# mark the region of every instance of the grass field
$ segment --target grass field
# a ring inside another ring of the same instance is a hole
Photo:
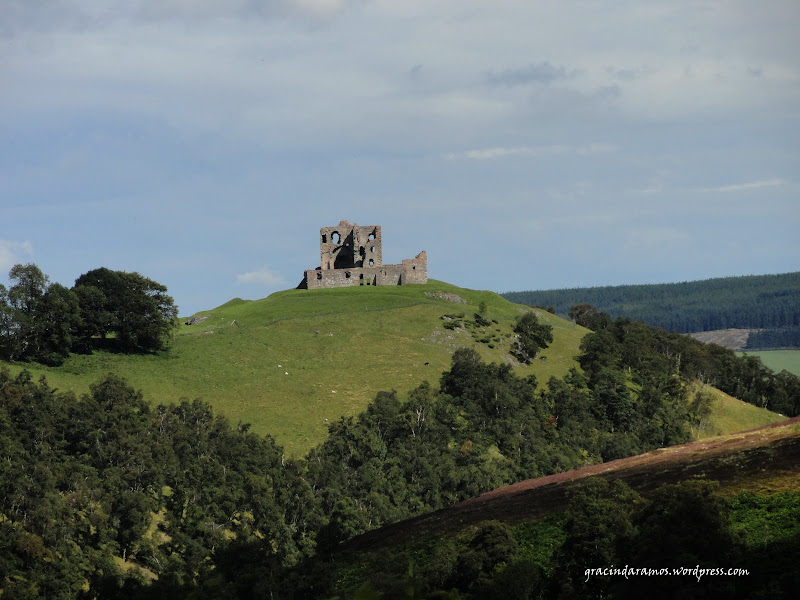
[[[760,357],[764,365],[776,372],[785,370],[796,375],[800,376],[800,350],[767,350],[763,351],[747,351],[746,354]],[[741,351],[738,355],[742,355]]]
[[[752,429],[773,423],[785,420],[786,417],[732,397],[717,389],[706,386],[713,396],[712,413],[708,423],[700,429],[699,434],[694,428],[695,439],[705,439],[716,436],[732,434],[743,430],[743,424],[746,424],[746,429]]]
[[[300,455],[326,438],[328,422],[361,412],[380,390],[397,390],[402,396],[426,379],[436,386],[442,372],[449,367],[452,353],[459,346],[475,347],[487,361],[507,361],[514,321],[527,308],[511,303],[491,292],[468,290],[433,280],[422,286],[344,288],[324,290],[287,290],[256,301],[233,300],[204,314],[209,320],[190,326],[181,325],[170,350],[162,355],[130,356],[98,352],[90,356],[72,355],[62,367],[48,368],[33,364],[9,364],[12,373],[26,368],[37,378],[44,375],[51,386],[81,394],[107,373],[122,375],[152,403],[172,403],[184,398],[202,398],[234,422],[248,422],[257,433],[270,433],[292,455]],[[552,376],[562,377],[572,365],[585,329],[540,310],[541,318],[554,326],[554,342],[531,367],[514,367],[521,373],[534,373],[542,384]],[[442,315],[463,313],[467,321],[478,311],[481,302],[486,302],[486,319],[498,321],[487,327],[446,329]],[[490,343],[475,341],[492,336]]]

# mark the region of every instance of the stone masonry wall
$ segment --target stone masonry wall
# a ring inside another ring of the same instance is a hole
[[[303,280],[298,287],[302,289],[314,289],[368,285],[392,285],[423,284],[427,282],[427,256],[424,250],[413,259],[406,259],[399,265],[384,265],[382,261],[382,239],[380,226],[359,226],[342,220],[337,226],[320,228],[320,267],[314,270],[307,270]]]

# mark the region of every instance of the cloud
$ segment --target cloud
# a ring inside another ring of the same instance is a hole
[[[576,70],[568,71],[562,66],[555,66],[550,63],[545,61],[537,64],[531,64],[523,68],[505,70],[498,73],[491,71],[486,75],[487,81],[492,85],[516,86],[532,83],[548,83],[573,77],[579,72]]]
[[[33,254],[33,250],[31,242],[27,241],[21,242],[6,240],[0,240],[0,272],[4,275],[16,264],[20,263],[22,260],[21,256],[29,256]]]
[[[463,159],[484,160],[517,156],[528,156],[536,158],[563,155],[589,155],[616,152],[618,148],[614,145],[606,143],[593,143],[579,146],[555,145],[533,147],[529,146],[513,147],[493,147],[469,150],[457,153],[450,153],[445,155],[445,159],[452,160]]]
[[[784,180],[779,178],[772,178],[774,179],[760,180],[736,184],[732,184],[708,188],[702,188],[697,191],[706,192],[714,192],[723,193],[734,192],[751,189],[780,186],[788,183]]]
[[[265,267],[258,270],[237,275],[236,278],[237,283],[242,284],[253,284],[266,286],[270,287],[281,286],[285,284],[285,280],[281,275],[276,273]]]

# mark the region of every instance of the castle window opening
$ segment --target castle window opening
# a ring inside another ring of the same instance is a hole
[[[375,239],[375,233],[373,232],[368,235],[368,240],[371,241]]]
[[[331,235],[331,239],[333,243],[338,244],[340,240],[340,236],[338,232],[333,232]]]
[[[373,259],[369,259],[369,266],[374,266],[374,261]]]
[[[375,250],[375,246],[371,246],[370,251],[371,252],[373,252],[374,254]]]
[[[317,274],[317,279],[320,280],[322,279],[322,274],[323,273],[319,272]]]
[[[322,234],[322,244],[327,243],[327,236],[326,234]]]
[[[345,277],[349,279],[351,277],[351,273],[348,271],[349,272],[345,272]]]

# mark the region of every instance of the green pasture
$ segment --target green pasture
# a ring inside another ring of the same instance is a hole
[[[776,372],[776,373],[785,370],[796,375],[800,376],[800,350],[765,350],[763,351],[747,351],[746,354],[759,357],[764,365]],[[739,355],[745,354],[740,352]]]

